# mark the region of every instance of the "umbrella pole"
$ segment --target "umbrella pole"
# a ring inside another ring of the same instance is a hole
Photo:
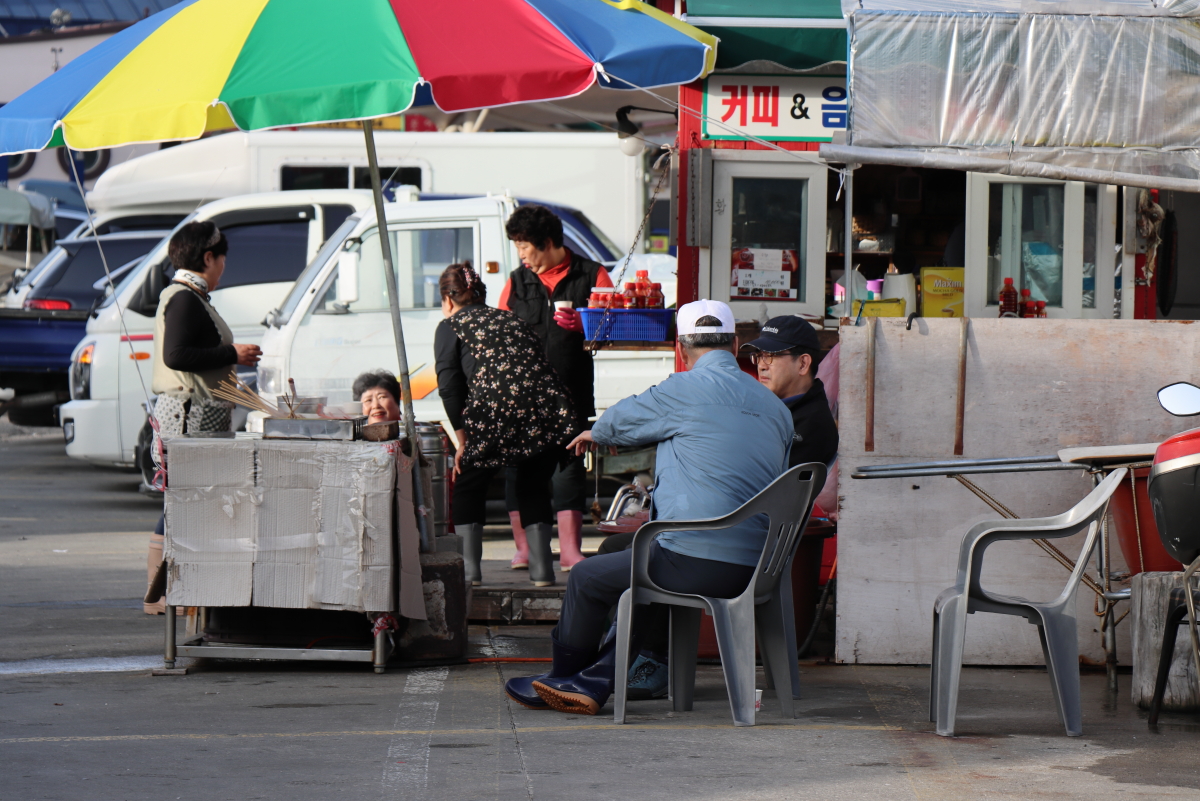
[[[370,176],[385,272],[386,286],[398,359],[405,429],[414,457],[418,454],[418,443],[415,428],[415,415],[413,407],[408,363],[398,296],[398,290],[388,229],[377,156],[371,120],[365,120],[363,124]],[[414,458],[413,474],[417,524],[420,536],[421,551],[427,553],[434,552],[433,534],[429,529],[423,494],[422,471],[419,458]]]

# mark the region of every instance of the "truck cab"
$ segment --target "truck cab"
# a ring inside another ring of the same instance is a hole
[[[329,403],[350,402],[353,379],[369,369],[398,370],[376,217],[372,208],[349,219],[298,279],[279,309],[268,316],[268,329],[261,342],[264,353],[258,369],[258,391],[272,403],[293,378],[299,395],[326,397]],[[489,304],[494,305],[511,272],[521,264],[514,245],[508,239],[503,226],[516,205],[510,197],[479,197],[463,199],[387,204],[385,208],[394,259],[416,417],[424,421],[439,421],[446,418],[437,391],[432,342],[437,324],[443,319],[438,283],[442,271],[453,262],[471,261],[487,287]],[[602,408],[663,380],[674,367],[673,354],[658,352],[602,352],[595,357],[597,408]]]

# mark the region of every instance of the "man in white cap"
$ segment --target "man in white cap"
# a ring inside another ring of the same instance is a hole
[[[658,442],[653,517],[660,520],[706,519],[725,515],[749,500],[784,472],[794,429],[788,409],[770,390],[740,369],[735,357],[738,348],[732,311],[726,303],[703,300],[681,306],[677,316],[678,341],[686,372],[677,373],[643,393],[619,401],[568,446],[581,452],[593,443],[604,446],[643,446]],[[526,707],[596,715],[613,690],[614,649],[611,637],[602,642],[608,615],[630,583],[632,550],[591,557],[575,566],[569,580],[558,625],[552,633],[553,665],[548,674],[511,680],[505,685],[508,696]],[[649,573],[660,586],[677,592],[732,598],[744,591],[757,564],[766,537],[766,521],[754,520],[718,531],[681,531],[666,533],[652,546]]]

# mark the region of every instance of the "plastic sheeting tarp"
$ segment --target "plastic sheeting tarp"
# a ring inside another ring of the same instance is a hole
[[[1081,180],[1110,176],[1106,182],[1167,187],[1149,179],[1161,177],[1184,191],[1200,191],[1200,3],[1123,2],[1094,4],[991,0],[970,3],[865,1],[861,10],[856,1],[851,16],[850,88],[852,101],[850,144],[856,147],[918,149],[925,165],[964,169],[951,163],[973,160],[992,171]],[[1091,7],[1092,14],[1062,13]],[[992,10],[966,13],[962,8]],[[1138,182],[1122,176],[1143,176]]]
[[[48,229],[55,227],[53,203],[45,196],[37,193],[16,191],[0,188],[0,224],[23,226],[31,225],[37,228]]]
[[[878,164],[997,173],[1035,178],[1088,182],[1200,193],[1200,155],[1193,151],[1167,153],[1142,149],[1129,149],[1125,151],[1032,148],[1011,150],[1004,148],[876,148],[827,144],[821,144],[820,155],[826,162],[844,164]]]
[[[841,0],[843,15],[848,17],[859,11],[948,12],[982,12],[1048,14],[1079,14],[1129,16],[1133,15],[1152,16],[1200,16],[1200,0]]]

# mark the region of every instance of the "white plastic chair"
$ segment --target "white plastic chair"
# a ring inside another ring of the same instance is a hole
[[[701,612],[705,610],[712,615],[735,727],[755,725],[755,629],[768,677],[786,686],[776,691],[786,718],[794,718],[793,696],[798,694],[798,672],[790,580],[791,563],[815,499],[824,482],[827,468],[818,462],[794,466],[734,512],[720,518],[697,521],[653,521],[642,526],[634,537],[631,586],[620,598],[617,616],[614,721],[624,724],[633,608],[638,604],[663,603],[671,606],[669,669],[672,701],[675,712],[692,710]],[[652,543],[662,534],[673,530],[711,530],[727,528],[763,513],[769,518],[766,541],[754,574],[745,591],[733,600],[670,592],[654,584],[648,570]]]
[[[931,669],[930,717],[939,735],[953,737],[968,613],[982,612],[1020,616],[1037,626],[1058,714],[1068,736],[1079,736],[1082,732],[1076,610],[1076,596],[1085,568],[1093,553],[1109,499],[1128,471],[1123,467],[1112,472],[1070,511],[1053,517],[986,521],[976,524],[965,536],[960,547],[957,584],[941,593],[935,601]],[[1041,604],[1018,597],[998,595],[984,590],[980,582],[985,549],[994,542],[1005,540],[1053,539],[1068,537],[1087,530],[1087,535],[1074,568],[1058,598]]]

